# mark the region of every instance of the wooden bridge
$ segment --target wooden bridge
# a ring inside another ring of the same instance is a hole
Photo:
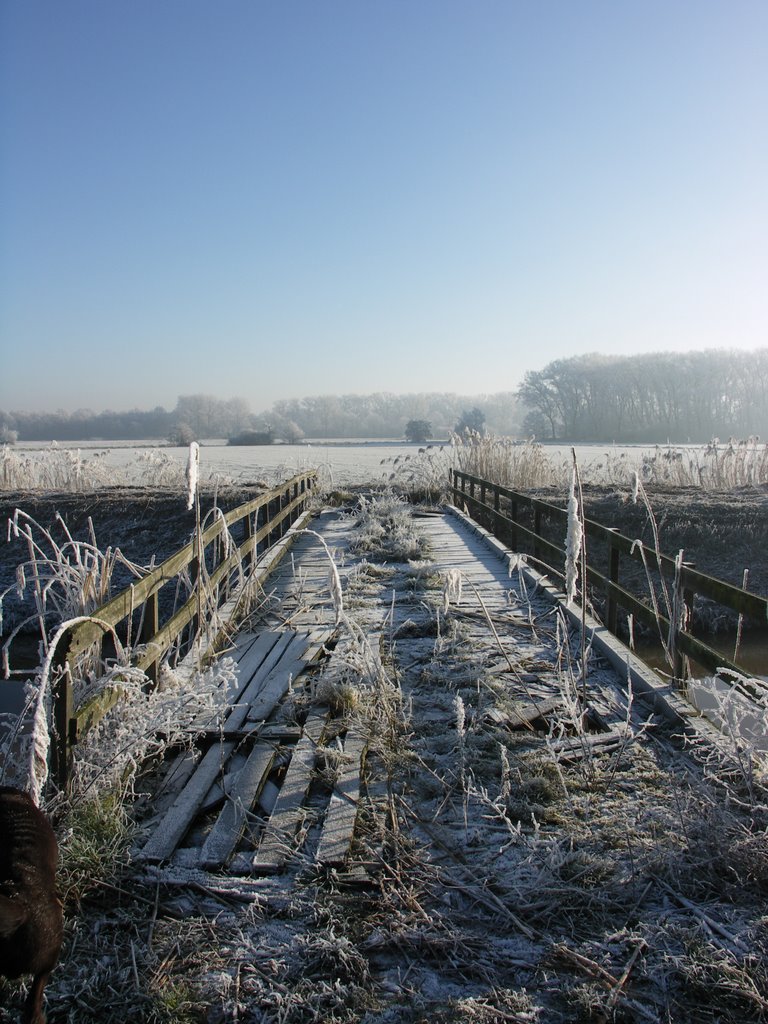
[[[627,709],[626,685],[680,735],[705,733],[710,726],[694,715],[675,687],[639,662],[607,629],[566,601],[558,588],[454,505],[439,511],[411,510],[411,550],[399,556],[388,543],[403,525],[385,514],[363,540],[355,509],[309,510],[315,477],[306,473],[217,520],[153,573],[73,630],[59,653],[54,765],[64,786],[79,739],[121,699],[119,684],[75,709],[73,674],[105,630],[138,617],[134,630],[144,641],[137,658],[153,680],[163,653],[175,643],[188,651],[176,667],[176,678],[192,687],[200,667],[214,658],[232,658],[234,680],[224,709],[188,724],[189,744],[162,765],[138,859],[161,870],[215,872],[242,878],[286,872],[308,864],[362,879],[385,863],[391,816],[391,774],[381,733],[404,728],[409,720],[462,737],[462,715],[471,715],[472,728],[503,736],[521,735],[564,763],[620,751],[642,731]],[[175,575],[191,567],[195,585],[187,601],[161,624],[159,596]],[[235,551],[223,534],[239,526],[243,541]],[[583,647],[592,651],[588,667],[582,667]],[[427,676],[434,684],[422,693]]]
[[[260,582],[261,599],[221,656],[235,659],[236,681],[229,707],[219,716],[192,724],[193,744],[166,765],[146,827],[149,837],[137,856],[162,878],[197,878],[200,871],[237,879],[276,875],[289,882],[302,869],[331,870],[347,881],[367,882],[386,865],[391,826],[391,776],[382,734],[409,720],[423,730],[457,735],[457,695],[470,689],[464,708],[476,730],[485,728],[542,746],[548,733],[551,752],[564,763],[611,754],[633,741],[639,725],[628,720],[623,690],[629,673],[637,694],[644,693],[655,710],[681,730],[703,727],[689,719],[684,702],[595,622],[588,623],[599,666],[590,670],[588,711],[583,719],[568,706],[575,681],[569,648],[579,649],[557,591],[457,508],[436,512],[413,512],[413,524],[425,557],[406,563],[380,563],[355,550],[356,523],[348,510],[324,510],[288,533],[289,550]],[[337,567],[343,596],[334,598],[330,558]],[[434,677],[440,685],[421,686],[425,676]]]
[[[221,709],[185,721],[186,739],[138,776],[132,817],[139,831],[116,901],[142,893],[125,958],[133,992],[155,985],[175,958],[175,974],[194,990],[199,981],[217,1015],[234,989],[240,1019],[282,1019],[290,999],[323,997],[299,1018],[326,1021],[346,999],[344,1019],[356,1020],[363,990],[377,1020],[530,1020],[573,1020],[575,994],[589,986],[590,1003],[633,1020],[695,1020],[737,1003],[745,1021],[763,1019],[768,993],[759,973],[766,906],[759,889],[766,806],[764,786],[741,747],[722,773],[719,759],[730,756],[713,726],[693,712],[674,681],[657,676],[577,605],[566,606],[554,573],[544,576],[467,515],[465,504],[479,515],[511,517],[503,494],[465,495],[458,480],[454,504],[427,510],[382,493],[341,508],[322,507],[311,473],[201,526],[193,542],[99,612],[100,626],[78,624],[64,639],[59,659],[56,764],[69,768],[86,733],[101,714],[120,715],[119,682],[88,702],[78,702],[81,666],[106,629],[141,636],[133,660],[149,667],[170,660],[176,685],[193,690],[213,660],[230,687]],[[680,978],[681,935],[707,950],[706,969],[722,971],[690,1010],[701,958]],[[216,954],[216,968],[201,979],[200,943]],[[179,572],[188,586],[178,603],[166,600],[177,589]],[[96,960],[85,944],[86,973]],[[133,951],[145,934],[152,949]]]

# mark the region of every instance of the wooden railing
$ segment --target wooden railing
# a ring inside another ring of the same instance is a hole
[[[70,776],[73,746],[121,699],[122,691],[118,683],[75,709],[73,681],[87,666],[102,659],[102,643],[116,636],[135,637],[138,652],[129,663],[145,671],[151,684],[156,682],[162,658],[205,628],[199,617],[214,614],[229,596],[236,581],[247,578],[257,559],[283,536],[304,509],[318,482],[315,469],[298,474],[277,487],[221,515],[150,573],[67,630],[59,640],[54,657],[53,732],[51,747],[51,771],[56,784],[65,789]],[[180,589],[188,595],[179,608],[173,595]],[[231,548],[224,541],[226,529],[236,542]]]
[[[622,558],[645,563],[653,574],[663,577],[669,592],[673,591],[676,567],[674,559],[595,521],[585,519],[588,584],[605,594],[604,621],[610,632],[617,633],[619,608],[633,615],[635,620],[672,638],[671,648],[674,655],[674,676],[681,680],[684,675],[684,660],[687,656],[713,673],[723,667],[749,676],[749,671],[678,626],[670,633],[670,620],[620,585]],[[472,516],[514,550],[525,553],[561,582],[564,578],[565,542],[567,527],[567,511],[549,503],[458,470],[451,470],[454,504],[465,505]],[[680,571],[678,587],[688,611],[692,611],[695,595],[700,595],[765,628],[768,621],[768,599],[742,589],[698,571],[689,563],[684,563]],[[549,528],[550,537],[545,536],[545,527]],[[689,616],[680,616],[684,623]],[[590,539],[599,543],[590,545]]]

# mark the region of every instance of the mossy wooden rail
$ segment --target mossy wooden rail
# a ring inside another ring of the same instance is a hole
[[[587,538],[600,541],[607,555],[602,572],[595,563],[594,552],[587,543],[587,581],[605,595],[605,625],[616,634],[619,608],[631,613],[637,621],[671,638],[675,678],[682,679],[684,672],[684,658],[689,657],[713,673],[721,668],[749,675],[747,670],[694,636],[679,624],[671,631],[669,619],[619,585],[621,557],[645,563],[653,574],[663,577],[668,587],[673,587],[677,567],[674,559],[593,520],[586,519],[584,525]],[[465,504],[470,514],[513,549],[530,555],[550,574],[563,581],[567,511],[547,502],[458,470],[451,470],[453,501],[458,505]],[[677,589],[688,611],[692,610],[695,596],[700,595],[766,628],[768,624],[768,599],[698,571],[690,564],[684,563],[679,571]],[[555,523],[562,536],[557,543],[543,535],[544,522]],[[520,511],[528,509],[528,524],[521,521]],[[685,622],[688,616],[680,614],[680,622]]]
[[[64,633],[58,642],[54,662],[57,668],[53,693],[53,734],[51,746],[51,770],[56,783],[64,789],[69,783],[73,746],[121,699],[122,689],[117,683],[75,709],[73,679],[95,655],[99,659],[104,636],[129,635],[135,621],[137,646],[130,665],[144,670],[151,683],[156,683],[161,659],[185,637],[194,636],[206,626],[200,619],[215,615],[238,580],[247,581],[249,574],[265,551],[282,538],[306,506],[318,483],[314,468],[294,476],[278,486],[221,515],[144,578],[128,587]],[[179,587],[186,581],[187,598],[162,621],[161,589]],[[231,547],[224,543],[225,531],[242,534],[243,540]]]

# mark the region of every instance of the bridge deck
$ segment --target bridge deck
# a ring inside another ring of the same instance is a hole
[[[381,736],[409,731],[418,757],[442,734],[449,748],[444,774],[455,773],[463,741],[462,728],[503,740],[516,730],[563,762],[614,752],[632,735],[617,679],[608,667],[591,669],[589,719],[574,720],[575,660],[568,649],[574,642],[556,608],[455,514],[417,514],[412,522],[424,556],[410,562],[378,562],[375,552],[356,551],[356,520],[348,514],[328,509],[315,518],[266,580],[228,655],[236,660],[237,680],[230,707],[219,719],[197,724],[196,750],[183,752],[168,769],[154,801],[155,816],[139,858],[172,871],[205,871],[244,877],[280,874],[288,881],[305,866],[332,867],[350,879],[365,880],[384,863],[392,817],[392,755]],[[335,607],[329,582],[332,558],[339,571],[344,609]]]

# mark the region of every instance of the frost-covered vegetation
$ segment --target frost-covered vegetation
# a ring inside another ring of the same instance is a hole
[[[758,486],[768,483],[768,444],[753,437],[742,441],[731,440],[723,445],[716,439],[706,445],[679,447],[672,445],[659,445],[648,451],[640,451],[636,457],[626,451],[609,449],[597,456],[582,456],[579,462],[582,482],[594,485],[631,486],[636,473],[646,485],[673,487],[695,487],[711,490],[725,490],[745,486]],[[553,486],[568,487],[571,463],[570,455],[554,453],[536,441],[520,443],[510,439],[484,436],[474,433],[454,438],[453,451],[456,468],[510,488],[522,490]]]
[[[586,667],[580,640],[536,592],[535,582],[517,566],[497,601],[431,547],[407,501],[387,493],[368,497],[349,511],[350,548],[329,573],[330,621],[340,628],[339,643],[312,695],[287,699],[330,703],[341,727],[356,723],[370,731],[365,792],[378,795],[380,813],[361,812],[358,849],[375,874],[371,887],[358,889],[300,856],[288,877],[258,880],[143,870],[132,858],[138,829],[152,812],[152,777],[141,773],[140,760],[187,741],[190,721],[219,702],[231,681],[230,661],[200,676],[193,689],[169,672],[160,691],[148,696],[145,680],[127,670],[126,651],[82,680],[82,687],[126,686],[127,711],[104,722],[80,752],[75,792],[70,802],[51,800],[62,847],[61,887],[68,921],[64,958],[47,991],[51,1020],[83,1024],[172,1024],[261,1021],[265,1024],[377,1024],[618,1021],[664,1020],[676,1024],[757,1024],[768,1010],[768,963],[765,755],[735,730],[701,737],[688,751],[590,656]],[[333,741],[320,749],[315,785],[331,788],[343,756]],[[546,694],[555,702],[551,711],[522,729],[513,727],[515,712]],[[0,984],[0,1023],[11,1024],[20,986]],[[602,753],[595,745],[602,716],[617,741]],[[311,834],[317,823],[310,807],[302,828]]]
[[[107,463],[107,450],[91,451],[62,447],[54,442],[47,449],[31,452],[6,445],[0,448],[0,489],[8,491],[64,491],[83,492],[121,485],[139,485],[180,490],[185,484],[185,465],[160,448],[140,449],[128,464],[118,469]],[[228,478],[209,468],[203,472],[203,481],[209,486],[231,484]]]

